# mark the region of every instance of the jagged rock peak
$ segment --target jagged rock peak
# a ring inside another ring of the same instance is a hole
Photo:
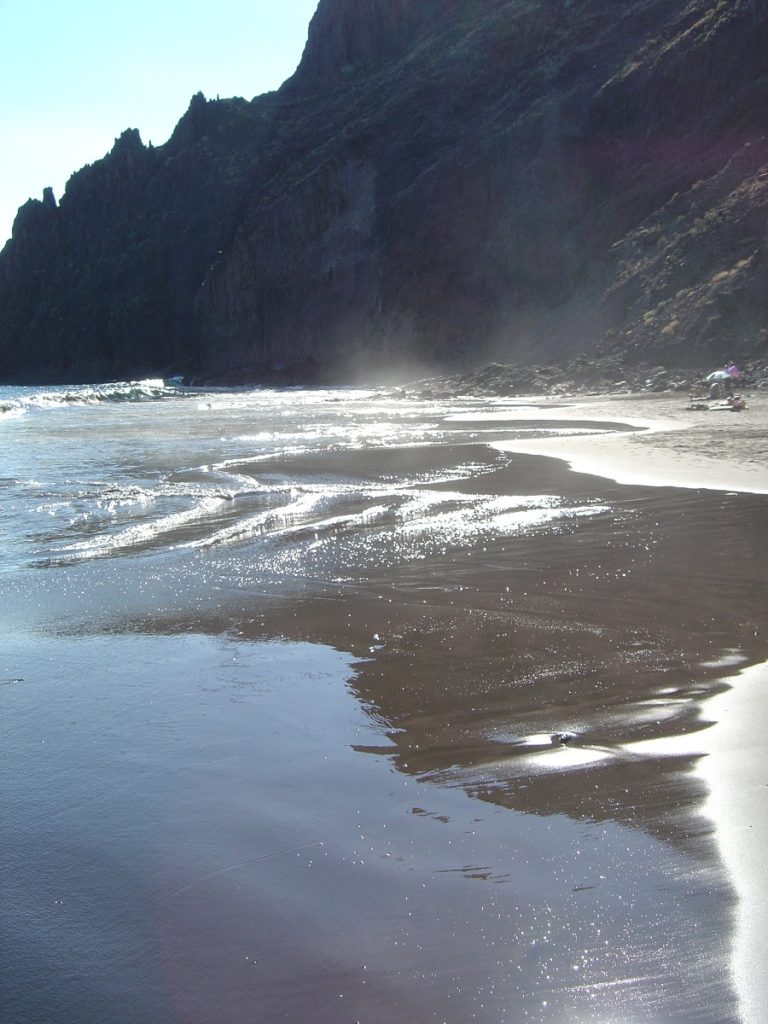
[[[130,128],[123,131],[121,135],[116,139],[113,148],[112,153],[116,155],[123,153],[129,154],[145,148],[138,129]]]
[[[47,224],[59,209],[52,187],[46,187],[43,191],[42,199],[31,198],[19,208],[13,227],[13,237],[25,233],[30,226]]]
[[[309,26],[307,43],[298,69],[290,84],[298,85],[308,81],[325,79],[330,81],[366,68],[381,61],[403,56],[417,40],[427,26],[435,20],[438,5],[431,0],[321,0]]]
[[[230,113],[235,109],[247,109],[248,103],[243,98],[219,99],[209,99],[200,91],[191,97],[188,108],[176,125],[169,141],[171,150],[174,151],[193,144],[215,130],[226,116],[226,112]]]

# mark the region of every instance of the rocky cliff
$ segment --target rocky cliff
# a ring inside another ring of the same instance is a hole
[[[396,366],[470,365],[494,358],[552,361],[589,353],[680,365],[764,355],[768,344],[767,223],[768,177],[768,13],[756,0],[498,0],[320,0],[297,73],[277,92],[248,101],[194,98],[167,145],[147,149],[135,131],[124,132],[106,158],[75,173],[58,205],[51,193],[22,207],[0,261],[0,375],[5,379],[64,379],[178,372],[238,380],[376,372]]]

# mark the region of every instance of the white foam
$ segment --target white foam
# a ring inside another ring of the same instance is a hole
[[[197,503],[193,508],[168,515],[158,519],[145,521],[112,534],[102,534],[88,540],[62,546],[56,553],[57,557],[63,554],[70,557],[74,560],[101,557],[150,543],[161,536],[174,532],[195,522],[201,521],[215,512],[227,503],[225,499],[218,497],[208,497]]]
[[[287,533],[295,529],[299,519],[304,519],[324,497],[323,492],[307,492],[278,508],[272,508],[241,520],[204,538],[188,542],[180,546],[190,548],[205,548],[246,541],[260,535],[274,536]]]

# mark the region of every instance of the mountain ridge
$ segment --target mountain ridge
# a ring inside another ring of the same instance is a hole
[[[9,380],[95,378],[163,372],[245,381],[332,378],[403,368],[476,365],[490,359],[556,361],[591,353],[680,366],[763,355],[768,345],[768,279],[765,250],[768,169],[768,17],[752,0],[634,0],[617,8],[606,0],[320,0],[298,70],[278,91],[254,99],[208,100],[197,94],[164,147],[145,147],[136,131],[124,131],[107,157],[73,175],[58,206],[50,193],[22,207],[0,261],[0,374]]]

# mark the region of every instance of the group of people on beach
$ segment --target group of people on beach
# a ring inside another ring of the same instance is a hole
[[[734,362],[729,361],[720,369],[714,371],[707,375],[705,382],[708,388],[710,398],[734,397],[734,389],[741,376],[741,371]]]
[[[746,403],[743,398],[735,393],[741,374],[739,367],[733,362],[729,361],[720,369],[715,370],[708,374],[704,379],[691,393],[692,408],[705,408],[721,406],[709,406],[709,400],[719,401],[722,405],[736,411],[746,408]]]

